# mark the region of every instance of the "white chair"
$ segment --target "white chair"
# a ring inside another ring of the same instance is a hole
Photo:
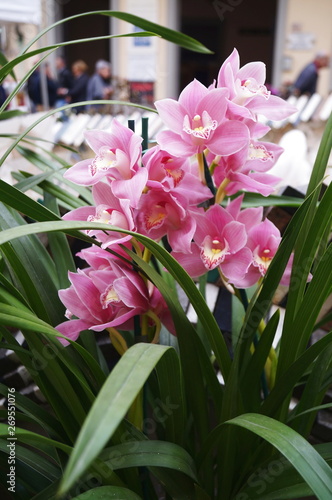
[[[310,120],[313,116],[320,103],[322,99],[322,98],[318,93],[314,93],[310,98],[307,104],[303,110],[298,119],[302,122],[306,122]]]
[[[275,164],[268,172],[270,174],[280,178],[280,182],[276,186],[276,191],[282,191],[284,187],[289,186],[301,191],[301,188],[306,189],[311,175],[311,166],[307,159],[308,146],[306,137],[303,131],[297,129],[293,129],[285,133],[278,144],[285,149],[284,151]]]
[[[322,106],[319,112],[318,118],[323,121],[327,121],[332,111],[332,93],[331,93],[326,100]]]

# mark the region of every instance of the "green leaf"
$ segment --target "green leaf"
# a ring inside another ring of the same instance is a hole
[[[61,222],[44,223],[37,223],[6,230],[0,233],[0,245],[15,238],[26,235],[40,232],[59,231],[69,231],[73,229],[97,229],[109,231],[117,231],[134,236],[146,246],[171,273],[185,291],[197,314],[205,330],[223,375],[226,380],[230,368],[231,362],[227,347],[216,321],[193,281],[176,260],[165,250],[157,243],[145,236],[105,224],[88,222],[72,221],[59,221]]]
[[[7,110],[9,111],[4,111],[0,112],[0,120],[4,120],[12,118],[17,116],[21,116],[26,114],[26,112],[23,112],[19,110]]]
[[[39,239],[35,236],[30,236],[2,246],[2,251],[4,255],[15,286],[19,289],[39,317],[53,324],[59,324],[63,316],[64,308],[58,297],[57,280],[54,264],[49,254]],[[19,224],[27,225],[23,219],[16,213],[7,208],[2,204],[0,204],[0,226],[3,230],[9,227],[19,227]]]
[[[266,440],[282,453],[303,478],[312,490],[319,500],[326,500],[332,498],[332,471],[325,461],[313,447],[300,435],[285,425],[280,422],[265,416],[256,414],[244,414],[226,422],[226,424],[236,425],[249,430]]]
[[[16,427],[15,431],[18,442],[24,443],[36,448],[45,446],[46,445],[51,448],[56,448],[60,449],[66,453],[67,455],[71,452],[72,448],[64,443],[49,438],[40,434],[30,431]],[[8,425],[0,423],[0,436],[7,437],[8,435]]]
[[[88,205],[87,203],[63,188],[46,179],[53,173],[49,172],[43,174],[33,175],[25,171],[12,173],[15,179],[23,179],[16,183],[15,187],[23,191],[33,188],[35,188],[35,192],[42,194],[43,189],[45,191],[57,199],[62,206],[68,210],[70,210]]]
[[[161,292],[170,310],[176,329],[183,375],[187,398],[191,410],[198,430],[198,439],[205,439],[205,436],[208,431],[208,415],[207,408],[201,404],[202,398],[206,398],[207,390],[211,394],[218,414],[222,398],[222,390],[211,362],[197,333],[191,324],[178,301],[177,297],[153,268],[131,251],[126,250],[132,258],[140,267],[149,279]],[[198,291],[189,277],[189,282],[195,289],[198,294],[198,298],[193,304],[198,311],[204,310],[205,301]],[[172,275],[181,283],[181,274],[187,274],[179,265],[180,269]],[[166,268],[170,270],[170,260],[172,257],[166,252],[165,259],[160,261],[164,263]],[[135,235],[138,240],[142,235]],[[194,385],[195,391],[190,390]],[[183,289],[187,293],[187,287]],[[211,317],[212,313],[208,310]],[[221,335],[218,328],[219,336]],[[209,319],[205,316],[205,320]]]
[[[186,406],[186,402],[183,384],[183,376],[179,359],[174,350],[174,355],[161,358],[156,368],[156,372],[160,391],[160,399],[159,404],[154,403],[153,415],[155,419],[163,425],[165,429],[165,440],[181,445],[183,445],[185,434],[185,428],[187,423]]]
[[[53,177],[63,185],[68,186],[70,191],[76,191],[77,197],[79,196],[87,202],[87,204],[93,204],[93,198],[91,193],[91,189],[83,186],[80,186],[64,178],[63,173],[63,168],[68,168],[68,162],[52,151],[43,148],[38,144],[39,149],[44,152],[44,155],[21,145],[17,145],[16,150],[26,159],[41,170],[48,173],[48,176],[52,175]],[[18,183],[14,186],[18,189],[22,190],[22,185]],[[37,139],[39,144],[40,138],[34,138],[35,142]],[[26,179],[25,183],[28,183]]]
[[[72,497],[75,500],[137,500],[143,500],[137,494],[130,490],[126,488],[117,487],[113,486],[100,486],[102,487],[94,488],[83,493],[78,496]]]
[[[320,143],[318,152],[316,157],[307,191],[307,196],[309,196],[317,187],[323,179],[326,173],[326,169],[330,155],[331,151],[332,143],[332,114],[331,114],[327,123]],[[316,189],[315,198],[313,198],[317,201],[320,192]]]
[[[60,220],[60,218],[42,205],[29,197],[23,193],[18,189],[16,187],[9,184],[0,179],[0,200],[11,207],[27,216],[32,219],[40,221],[51,221],[56,219]]]
[[[34,451],[25,448],[15,443],[15,458],[21,461],[27,465],[32,471],[36,471],[40,477],[48,479],[49,481],[53,481],[61,477],[61,469],[53,464],[50,460],[46,459],[40,453],[41,450],[37,453]],[[7,431],[4,438],[0,439],[0,450],[5,453],[10,454],[10,449],[8,445],[14,441],[9,442],[7,439],[8,435],[8,426]]]
[[[133,107],[141,109],[152,112],[156,113],[158,112],[154,109],[146,106],[140,105],[130,102],[111,100],[94,100],[90,101],[85,101],[68,104],[51,110],[44,114],[34,122],[30,125],[19,135],[16,138],[0,159],[0,167],[4,163],[6,159],[9,155],[15,148],[29,133],[33,128],[46,119],[54,114],[58,113],[63,110],[72,109],[70,108],[84,106],[92,104],[110,104]],[[30,55],[33,53],[29,53]]]
[[[285,458],[281,456],[262,464],[248,479],[245,485],[238,494],[236,498],[238,500],[292,500],[296,498],[300,498],[310,496],[310,499],[313,493],[311,489],[300,475]],[[323,457],[330,467],[332,464],[331,443],[314,445],[315,450]]]
[[[287,399],[287,397],[291,395],[294,387],[306,370],[317,357],[332,341],[332,332],[331,332],[313,344],[300,356],[293,363],[277,381],[273,389],[267,398],[263,403],[261,411],[266,414],[271,416],[278,412],[280,407]]]
[[[76,268],[71,249],[66,235],[62,233],[49,233],[48,238],[48,243],[53,260],[55,264],[59,287],[60,289],[67,288],[70,284],[68,276],[69,271],[75,272]],[[45,206],[49,208],[60,217],[56,200],[51,196],[46,193],[44,197]]]
[[[254,401],[256,401],[260,404],[260,398],[261,384],[260,382],[262,374],[264,371],[265,364],[268,357],[279,321],[279,311],[277,310],[266,326],[261,336],[253,354],[242,376],[243,382],[242,381],[243,394],[247,404],[246,408],[253,408]]]
[[[7,64],[8,63],[8,59],[6,57],[3,52],[0,51],[0,66],[3,66]],[[15,72],[12,72],[10,73],[14,80],[16,81],[16,77],[14,73]],[[0,82],[2,81],[0,78]]]
[[[292,331],[292,339],[289,339],[287,352],[288,356],[285,361],[286,367],[292,354],[296,356],[302,353],[305,349],[321,309],[325,301],[331,292],[332,282],[332,246],[330,245],[316,268],[312,279],[307,288],[306,293],[301,303],[292,325],[288,331]],[[284,357],[286,359],[286,351]],[[293,344],[297,341],[296,345]]]
[[[263,206],[264,207],[289,207],[298,208],[303,202],[303,198],[287,196],[285,195],[277,195],[263,196],[259,194],[253,193],[245,193],[243,201],[241,205],[242,208],[257,207]]]
[[[35,423],[39,424],[52,438],[57,439],[64,439],[64,433],[62,428],[58,420],[49,412],[42,408],[39,404],[35,403],[25,396],[21,394],[17,391],[15,394],[15,405],[19,410],[33,419]],[[8,397],[8,387],[0,383],[0,394],[4,397]],[[8,435],[8,428],[7,433]]]
[[[328,388],[324,383],[325,376],[331,363],[332,345],[328,345],[320,354],[315,362],[307,380],[300,400],[294,410],[294,416],[302,412],[301,417],[291,424],[292,428],[305,437],[308,438],[317,413],[317,411],[312,411],[308,413],[303,413],[308,409],[315,407],[320,404]]]
[[[78,14],[59,21],[48,27],[42,31],[33,39],[32,39],[24,50],[23,53],[27,51],[38,39],[50,30],[59,25],[70,20],[89,15],[104,15],[121,19],[142,29],[150,31],[155,34],[182,47],[193,51],[210,54],[212,52],[201,44],[201,43],[186,35],[149,21],[140,17],[122,12],[109,10],[107,11],[94,11]],[[137,32],[129,34],[129,36],[137,36]]]
[[[153,369],[163,355],[166,355],[171,348],[158,345],[146,344],[136,344],[126,351],[109,376],[97,397],[79,434],[76,445],[65,470],[59,493],[64,493],[69,490],[94,460],[111,437],[122,420]]]
[[[317,253],[317,247],[327,231],[330,231],[332,216],[332,184],[330,184],[323,197],[315,213],[310,212],[308,216],[312,217],[312,223],[307,231],[300,232],[294,258],[292,274],[287,301],[287,305],[284,323],[283,334],[280,345],[280,355],[281,359],[278,370],[280,374],[296,355],[296,352],[302,352],[308,341],[308,337],[311,333],[313,327],[324,301],[324,296],[317,297],[312,301],[311,291],[312,287],[310,282],[307,286],[307,279]],[[298,321],[296,317],[297,312],[308,327],[304,330],[298,329],[294,330],[293,324],[297,325]],[[321,256],[320,261],[323,263],[328,256],[327,252],[326,254]],[[317,282],[316,269],[314,271],[314,284]],[[311,318],[306,317],[310,313]],[[325,284],[328,279],[326,275]],[[319,282],[316,286],[320,287]]]
[[[143,466],[152,467],[162,467],[177,470],[185,474],[197,482],[195,467],[193,460],[188,453],[181,447],[175,444],[164,441],[153,440],[153,441],[145,440],[147,441],[139,441],[123,443],[106,449],[103,454],[103,459],[107,461],[114,471],[115,470],[130,467],[139,467]]]

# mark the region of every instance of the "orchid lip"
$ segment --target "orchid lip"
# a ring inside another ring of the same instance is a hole
[[[106,146],[99,149],[99,153],[93,160],[89,167],[90,172],[91,176],[95,176],[98,171],[106,171],[115,166],[117,162],[115,153]]]
[[[265,162],[265,161],[272,160],[273,156],[272,152],[268,151],[265,146],[261,144],[255,145],[252,142],[249,146],[248,157],[249,160],[253,160],[258,159]]]
[[[208,113],[208,112],[204,110],[202,116],[197,114],[195,115],[190,124],[190,120],[188,115],[184,116],[183,127],[183,131],[192,136],[199,139],[205,139],[205,140],[209,139],[211,132],[215,130],[218,126],[218,122],[212,119]]]
[[[102,293],[100,297],[100,301],[102,306],[102,309],[107,309],[108,305],[113,303],[117,303],[121,302],[113,286],[111,285]]]
[[[201,258],[204,264],[207,269],[213,269],[219,265],[224,260],[225,256],[229,253],[228,250],[229,246],[226,241],[222,242],[218,237],[212,238],[208,235],[204,240],[203,245],[200,252]]]

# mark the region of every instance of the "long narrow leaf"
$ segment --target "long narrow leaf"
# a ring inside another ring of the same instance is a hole
[[[190,301],[193,305],[201,321],[204,326],[213,350],[218,362],[224,378],[227,379],[231,363],[226,344],[221,334],[218,326],[206,303],[202,299],[200,294],[192,280],[174,258],[158,244],[149,238],[120,228],[112,227],[106,224],[88,222],[72,221],[63,221],[59,222],[47,222],[31,224],[26,227],[24,226],[6,230],[0,233],[0,245],[15,238],[26,235],[40,232],[59,231],[69,231],[73,229],[99,229],[107,231],[113,230],[133,235],[142,242],[153,253],[175,278],[186,292]]]
[[[186,49],[203,53],[211,53],[211,51],[201,44],[201,43],[186,35],[149,21],[140,17],[122,12],[109,10],[107,11],[92,11],[79,14],[60,20],[41,31],[36,37],[32,39],[22,52],[24,53],[40,38],[46,33],[55,27],[63,23],[83,16],[92,15],[104,15],[121,19],[142,29],[150,31],[160,36],[165,39],[174,43]]]
[[[137,494],[130,490],[126,488],[119,487],[113,486],[102,486],[97,488],[93,488],[79,495],[71,498],[74,500],[143,500]]]
[[[265,416],[256,414],[246,414],[237,417],[227,422],[227,424],[236,425],[247,429],[261,437],[267,441],[280,451],[289,461],[304,479],[318,499],[322,500],[326,500],[332,497],[332,471],[325,461],[309,443],[301,436],[291,429],[280,422]]]
[[[126,414],[132,403],[161,357],[167,353],[170,348],[157,345],[137,344],[126,351],[109,376],[97,397],[83,426],[64,474],[59,493],[65,493],[79,478],[89,466],[112,436],[117,427]]]

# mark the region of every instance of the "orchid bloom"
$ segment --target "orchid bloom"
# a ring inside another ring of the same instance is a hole
[[[265,220],[252,228],[248,233],[247,247],[251,250],[253,258],[250,266],[246,275],[242,281],[241,286],[244,287],[249,287],[256,283],[259,279],[265,275],[278,248],[281,240],[281,236],[278,228],[268,219]],[[286,267],[281,284],[288,284],[293,259],[291,257]]]
[[[95,184],[105,177],[112,183],[112,189],[114,194],[119,197],[129,199],[132,206],[136,207],[147,180],[147,174],[145,169],[140,167],[138,163],[141,155],[141,145],[142,139],[126,127],[122,125],[116,119],[112,119],[111,133],[105,131],[97,130],[90,130],[85,133],[85,137],[88,144],[97,155],[92,159],[82,160],[68,170],[63,176],[77,184],[87,186]]]
[[[69,212],[63,216],[63,220],[79,220],[91,222],[98,222],[108,224],[125,230],[136,231],[129,200],[125,199],[118,199],[113,193],[110,186],[102,181],[93,186],[92,190],[95,206],[80,207],[74,210]],[[86,233],[90,236],[95,236],[98,241],[102,243],[102,248],[106,248],[116,244],[123,243],[131,239],[131,235],[126,234],[114,231],[107,232],[100,230],[87,230]]]
[[[274,191],[274,186],[279,182],[279,178],[266,173],[276,162],[283,150],[282,148],[271,143],[256,141],[252,140],[247,147],[232,155],[225,157],[218,157],[213,160],[215,166],[213,172],[213,178],[216,186],[220,186],[227,178],[228,183],[225,190],[228,195],[232,195],[241,190],[259,193],[266,197]]]
[[[200,213],[195,216],[197,224],[196,231],[194,237],[194,242],[191,246],[191,253],[172,252],[172,254],[187,271],[191,276],[195,277],[199,276],[212,269],[219,267],[221,271],[228,280],[233,283],[243,278],[252,261],[252,255],[249,249],[246,248],[247,237],[246,228],[244,224],[235,220],[229,211],[218,205],[214,205],[208,209],[205,213]]]
[[[136,315],[146,312],[149,308],[148,293],[144,280],[136,273],[129,268],[121,267],[116,262],[111,262],[109,266],[100,270],[90,268],[74,273],[68,273],[72,285],[67,289],[58,291],[60,298],[67,309],[66,316],[71,320],[56,327],[64,335],[76,340],[81,330],[88,329],[101,331],[109,327],[122,326],[124,328],[132,326],[130,321]]]
[[[161,118],[170,130],[160,132],[157,136],[157,141],[161,148],[176,156],[189,157],[194,154],[203,152],[207,148],[212,150],[215,154],[226,155],[232,154],[241,149],[249,140],[248,128],[239,121],[227,120],[226,115],[228,90],[223,88],[210,90],[198,81],[194,79],[181,93],[178,101],[171,99],[164,99],[157,101],[155,105]]]
[[[188,159],[174,156],[162,150],[158,144],[146,152],[143,158],[143,163],[148,172],[147,188],[151,190],[156,189],[160,189],[175,194],[185,196],[187,205],[196,205],[206,201],[211,197],[211,191],[199,180],[197,164],[195,164]]]
[[[270,195],[279,179],[268,173],[283,151],[279,146],[263,141],[270,128],[258,121],[258,113],[270,120],[279,120],[293,114],[294,108],[278,97],[271,95],[265,85],[265,65],[261,62],[252,62],[241,67],[238,53],[235,49],[221,67],[215,84],[207,88],[196,79],[185,87],[178,99],[162,99],[155,103],[158,113],[168,128],[157,135],[157,144],[142,155],[141,138],[114,118],[110,131],[89,130],[84,137],[95,154],[94,158],[81,161],[66,171],[65,177],[78,184],[92,187],[94,206],[81,207],[66,214],[63,219],[99,222],[113,226],[113,231],[87,230],[87,234],[95,238],[102,246],[83,249],[78,255],[89,267],[69,275],[71,285],[58,293],[67,310],[68,321],[58,325],[58,331],[75,341],[81,331],[87,329],[98,331],[108,328],[132,329],[134,316],[145,315],[144,327],[154,322],[157,337],[159,317],[171,333],[175,333],[174,325],[165,301],[157,288],[134,270],[128,249],[148,258],[143,245],[122,231],[142,233],[158,242],[165,237],[172,250],[172,254],[194,279],[214,269],[218,269],[222,279],[236,287],[245,288],[257,283],[266,273],[279,245],[281,238],[279,231],[268,219],[263,220],[263,207],[241,209],[244,195],[238,196],[224,207],[220,205],[224,197],[246,191]],[[291,256],[281,282],[288,283],[292,261]]]
[[[69,274],[71,285],[68,289],[60,290],[59,295],[63,303],[67,308],[66,315],[69,320],[56,327],[59,332],[72,340],[76,340],[82,330],[90,329],[98,332],[107,328],[118,327],[125,329],[132,329],[134,316],[148,313],[150,309],[155,309],[165,320],[170,327],[170,331],[175,331],[166,305],[153,285],[149,287],[141,276],[126,265],[109,259],[109,265],[96,270],[92,267]],[[59,337],[60,341],[66,346],[69,342]]]
[[[190,244],[196,228],[196,223],[194,214],[202,210],[196,207],[190,208],[185,197],[174,193],[156,189],[150,191],[141,198],[141,202],[137,214],[136,221],[137,230],[155,240],[159,241],[162,237],[167,235],[169,243],[174,250],[187,252],[190,248]]]
[[[222,88],[226,87],[229,91],[229,99],[232,103],[231,110],[236,111],[243,116],[249,117],[248,111],[254,116],[259,113],[271,120],[281,120],[294,113],[296,109],[278,96],[271,95],[265,86],[266,72],[265,64],[259,61],[249,63],[240,68],[240,60],[238,52],[235,48],[230,56],[226,59],[219,71],[217,82],[217,88]]]

